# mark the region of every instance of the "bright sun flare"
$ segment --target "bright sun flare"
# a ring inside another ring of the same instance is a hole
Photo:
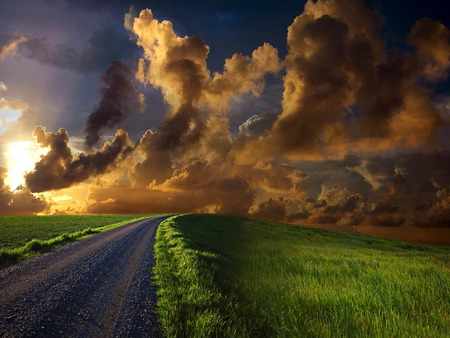
[[[8,172],[7,175],[6,182],[12,190],[16,189],[20,185],[24,185],[24,174],[28,171],[33,170],[35,163],[40,160],[40,156],[48,152],[48,149],[40,148],[35,142],[14,142],[6,144],[6,150],[5,154]]]

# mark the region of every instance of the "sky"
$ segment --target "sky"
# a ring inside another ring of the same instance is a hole
[[[417,241],[442,242],[443,234],[450,238],[450,86],[448,81],[450,65],[450,15],[445,1],[326,0],[261,2],[253,1],[164,1],[4,0],[0,2],[0,214],[129,213],[169,212],[212,212],[239,215]]]

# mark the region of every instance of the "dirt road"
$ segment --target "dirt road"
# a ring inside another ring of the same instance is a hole
[[[155,291],[150,282],[153,262],[153,248],[155,231],[159,223],[169,216],[138,221],[91,237],[71,244],[0,271],[0,337],[114,337],[118,336],[147,337],[156,336],[158,332],[154,313],[155,301]]]

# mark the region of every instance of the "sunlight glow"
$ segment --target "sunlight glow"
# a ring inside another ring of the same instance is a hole
[[[40,156],[46,154],[49,150],[42,148],[34,142],[14,142],[6,144],[6,150],[5,154],[8,172],[6,179],[6,184],[8,184],[13,191],[19,186],[24,184],[24,174],[28,171],[33,170],[35,163],[40,160]]]
[[[1,109],[0,110],[0,135],[4,133],[9,127],[9,126],[17,120],[21,114],[21,110],[16,110],[8,108],[3,108]]]

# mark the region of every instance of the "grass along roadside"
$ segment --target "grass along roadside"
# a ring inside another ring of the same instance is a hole
[[[188,243],[189,239],[178,229],[179,221],[185,216],[175,216],[160,223],[156,235],[156,241],[154,250],[156,262],[153,271],[153,276],[157,289],[157,311],[163,333],[166,337],[195,336],[207,337],[213,335],[224,320],[218,309],[223,302],[221,293],[215,286],[211,270],[212,266],[204,261],[208,257],[202,257],[203,254],[210,255],[209,258],[214,259],[218,257],[212,253],[203,253],[192,248]]]
[[[421,245],[338,233],[270,222],[214,215],[184,215],[171,218],[161,223],[156,236],[154,279],[158,289],[158,311],[164,336],[185,336],[194,337],[217,336],[278,336],[282,337],[351,336],[394,336],[445,337],[450,335],[450,248]]]
[[[58,236],[64,233],[71,233],[83,230],[89,228],[95,228],[128,220],[131,220],[140,217],[147,216],[147,214],[111,215],[106,214],[104,215],[54,215],[32,216],[0,216],[0,249],[7,249],[16,248],[24,245],[32,239],[44,240],[48,240]]]
[[[49,250],[57,248],[68,243],[86,238],[98,233],[112,229],[144,218],[153,217],[159,215],[85,215],[81,216],[75,215],[68,215],[66,216],[0,216],[0,233],[2,239],[0,249],[0,268],[11,265]],[[29,240],[25,240],[31,236],[36,238]]]

